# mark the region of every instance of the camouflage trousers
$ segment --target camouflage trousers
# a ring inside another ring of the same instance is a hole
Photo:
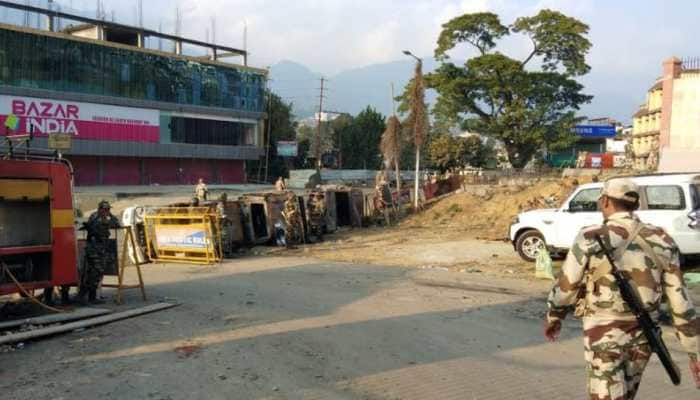
[[[113,261],[113,257],[107,249],[106,246],[92,245],[87,245],[85,251],[85,261],[80,279],[81,284],[81,288],[88,291],[97,289],[103,278],[107,265]]]
[[[589,400],[634,400],[641,381],[642,375],[651,355],[651,350],[641,330],[637,326],[636,322],[614,322],[585,330],[584,336],[585,358],[587,363],[588,385]]]
[[[322,218],[318,216],[312,215],[309,222],[309,228],[310,234],[315,236],[320,239],[322,238],[323,234],[323,223]]]
[[[295,220],[286,224],[285,229],[285,234],[286,232],[285,238],[288,246],[301,243],[302,239],[301,228],[301,221]]]

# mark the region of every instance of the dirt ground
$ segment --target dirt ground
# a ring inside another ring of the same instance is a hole
[[[410,267],[422,269],[439,269],[471,273],[481,272],[497,276],[515,276],[528,278],[534,275],[534,265],[525,262],[520,259],[510,243],[503,241],[484,241],[472,237],[467,230],[451,229],[433,229],[426,227],[407,225],[393,228],[374,228],[358,230],[345,230],[329,237],[325,242],[301,247],[288,253],[294,255],[301,255],[331,261]]]
[[[583,393],[586,386],[579,324],[569,321],[558,344],[546,344],[540,336],[548,283],[487,274],[333,262],[287,255],[283,256],[249,256],[210,267],[168,264],[143,267],[149,302],[165,300],[181,304],[175,308],[106,325],[26,343],[0,355],[0,394],[7,400],[130,399],[177,400],[250,400],[388,400],[517,399],[558,398],[557,393]],[[651,362],[641,389],[641,398],[697,399],[687,378],[679,389],[669,385],[657,360]],[[105,305],[118,311],[143,305],[141,299],[132,290],[123,306]],[[667,337],[677,360],[683,360],[675,339]]]
[[[416,215],[391,228],[345,229],[326,237],[326,242],[291,249],[257,246],[240,257],[212,266],[162,264],[143,267],[149,302],[166,301],[179,303],[175,308],[102,326],[0,348],[0,391],[5,399],[151,399],[155,400],[214,399],[276,400],[289,399],[387,400],[518,399],[553,398],[586,390],[579,323],[567,322],[560,342],[547,345],[540,336],[546,295],[552,281],[534,279],[534,265],[521,261],[509,242],[501,240],[513,212],[563,199],[571,188],[552,181],[535,187],[499,188],[453,195],[429,206],[423,214]],[[670,386],[657,360],[652,361],[641,387],[640,398],[694,399],[698,393],[686,378],[680,389]],[[130,291],[124,305],[107,304],[108,309],[123,310],[144,305],[136,292]],[[666,330],[667,341],[680,365],[685,365],[679,345]],[[138,204],[173,199],[139,198]],[[700,285],[692,289],[693,298],[700,301]],[[112,300],[115,291],[106,288],[103,295]],[[498,205],[503,198],[518,199],[506,205]],[[126,280],[135,279],[132,270]]]

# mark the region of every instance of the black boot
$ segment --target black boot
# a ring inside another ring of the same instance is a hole
[[[87,296],[87,292],[84,288],[80,288],[78,292],[78,293],[74,299],[74,302],[83,306],[86,306],[88,303]]]
[[[95,289],[91,289],[88,294],[88,302],[91,304],[102,304],[105,302],[102,300],[97,298],[97,290]]]

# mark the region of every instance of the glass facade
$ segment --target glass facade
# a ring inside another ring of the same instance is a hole
[[[176,143],[219,145],[235,146],[244,145],[254,145],[254,138],[256,129],[256,125],[242,122],[224,121],[181,117],[172,117],[169,125],[171,132],[171,142]]]
[[[19,87],[119,97],[190,105],[216,107],[253,112],[264,112],[264,94],[265,78],[263,74],[242,68],[217,66],[178,58],[61,38],[0,28],[0,84]]]

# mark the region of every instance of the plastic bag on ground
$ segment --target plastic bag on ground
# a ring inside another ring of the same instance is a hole
[[[689,272],[684,274],[684,278],[687,286],[693,286],[699,284],[700,284],[700,273],[691,273]]]
[[[541,249],[538,254],[536,258],[535,277],[539,279],[546,279],[553,280],[555,279],[553,274],[552,265],[552,260],[549,253],[546,249]]]

